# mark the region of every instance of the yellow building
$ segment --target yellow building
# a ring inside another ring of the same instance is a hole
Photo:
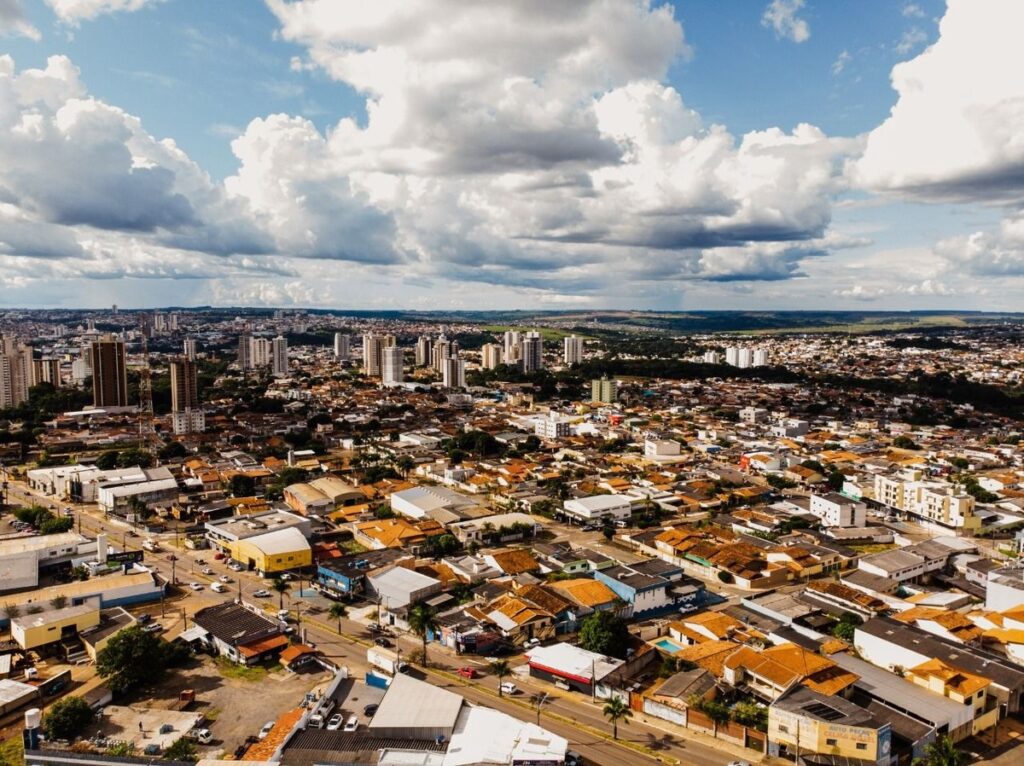
[[[998,722],[999,711],[998,700],[988,698],[988,690],[992,682],[985,677],[964,671],[949,665],[938,659],[932,659],[906,671],[905,678],[920,686],[966,706],[970,705],[974,712],[972,733],[976,734],[989,728]]]
[[[891,725],[874,718],[870,712],[841,697],[821,694],[805,687],[798,686],[769,706],[768,727],[768,755],[784,757],[811,753],[878,764],[889,763],[892,741]]]
[[[221,546],[227,551],[231,558],[245,566],[263,575],[312,566],[312,550],[308,541],[299,529],[292,527],[238,540],[221,542]]]
[[[28,614],[10,619],[11,637],[26,651],[57,643],[64,639],[74,639],[84,630],[98,626],[100,622],[100,609],[98,601],[59,609],[52,609],[34,614]]]

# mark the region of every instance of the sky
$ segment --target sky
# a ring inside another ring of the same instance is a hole
[[[0,308],[228,305],[370,309],[687,309],[1024,310],[1024,45],[1024,4],[1018,0],[733,0],[488,0],[0,0]]]

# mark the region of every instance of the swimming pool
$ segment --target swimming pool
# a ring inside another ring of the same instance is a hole
[[[654,643],[656,646],[665,651],[671,654],[673,654],[681,650],[680,646],[668,638],[664,638]]]

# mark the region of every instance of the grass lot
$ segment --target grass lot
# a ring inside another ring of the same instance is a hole
[[[885,544],[878,543],[874,544],[860,544],[848,545],[848,547],[864,555],[867,555],[891,550],[897,547],[895,544]]]
[[[354,540],[347,540],[339,543],[340,547],[344,549],[348,553],[364,553],[369,549]]]
[[[552,328],[540,327],[526,327],[503,325],[489,325],[481,328],[482,332],[501,333],[513,329],[518,329],[524,332],[534,330],[540,332],[543,340],[552,342],[561,340],[574,334],[582,338],[589,339],[592,337],[582,333]]]
[[[281,669],[280,663],[268,666],[244,666],[231,661],[225,657],[216,657],[215,663],[222,677],[250,682],[256,682],[263,681],[271,673]]]
[[[902,320],[888,321],[871,318],[866,318],[859,323],[798,327],[790,327],[741,331],[737,334],[754,336],[802,333],[812,334],[837,333],[859,334],[883,331],[898,331],[920,329],[931,327],[964,327],[968,326],[962,317],[952,315],[920,316],[911,320]]]

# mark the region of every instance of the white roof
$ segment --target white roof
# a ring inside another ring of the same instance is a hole
[[[244,542],[254,545],[266,554],[272,555],[307,550],[311,547],[306,538],[296,526],[286,528],[246,538]]]
[[[410,596],[418,591],[441,584],[439,580],[403,567],[396,566],[379,574],[370,575],[369,579],[375,589],[382,597],[387,599],[387,606],[390,608],[403,606],[408,603]]]
[[[569,746],[567,740],[534,724],[522,721],[504,713],[485,707],[472,707],[466,706],[460,715],[443,761],[443,766],[467,766],[471,764],[495,764],[548,762],[561,763]]]
[[[623,664],[623,661],[592,652],[568,643],[561,642],[552,645],[537,647],[525,653],[530,662],[538,664],[555,671],[589,680],[597,679],[599,681]]]
[[[76,546],[88,540],[77,532],[69,532],[48,535],[36,535],[0,540],[0,557],[21,553],[59,548]]]
[[[590,511],[598,511],[618,507],[629,504],[629,498],[617,495],[596,495],[588,497],[580,498],[566,501],[564,505],[567,509],[578,508]]]
[[[415,506],[425,512],[432,510],[472,505],[476,504],[473,500],[458,493],[443,487],[434,487],[420,486],[396,492],[391,495],[392,503],[396,498]]]
[[[376,729],[453,729],[457,720],[464,701],[460,695],[403,674],[397,674],[392,681],[369,725],[371,732]]]

